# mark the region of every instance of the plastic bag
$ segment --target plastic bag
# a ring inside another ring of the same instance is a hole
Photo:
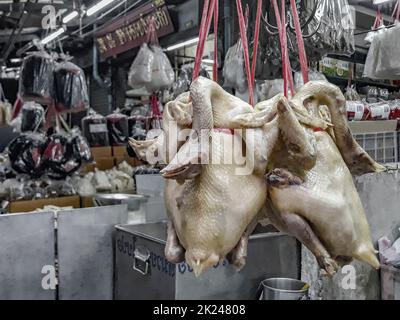
[[[72,144],[73,154],[73,156],[77,159],[81,159],[82,162],[89,162],[92,160],[92,156],[91,152],[90,147],[87,141],[82,135],[79,129],[79,128],[76,127],[72,129],[71,134],[71,139],[70,143]]]
[[[149,126],[150,119],[149,117],[139,116],[131,116],[129,119],[129,136],[134,139],[136,140],[140,140],[141,141],[146,140],[147,133]]]
[[[355,40],[354,36],[355,24],[353,17],[352,10],[347,0],[318,0],[306,1],[306,11],[308,16],[310,16],[316,4],[318,5],[314,18],[308,25],[304,34],[313,36],[305,39],[306,50],[309,57],[318,57],[318,61],[322,57],[329,53],[334,54],[351,56],[355,51]]]
[[[104,147],[110,145],[109,140],[107,125],[107,121],[105,117],[99,114],[92,110],[90,110],[89,115],[82,119],[82,124],[83,134],[86,139],[91,147]]]
[[[173,83],[175,79],[175,75],[173,69],[169,60],[167,56],[163,51],[161,47],[157,46],[152,46],[150,47],[153,52],[153,59],[151,67],[151,81],[144,84],[146,88],[149,92],[154,92],[165,88],[169,88]]]
[[[91,197],[95,196],[96,192],[96,190],[92,183],[92,181],[94,174],[90,173],[81,178],[78,176],[73,177],[71,181],[77,193],[82,197]]]
[[[64,179],[75,172],[80,169],[82,163],[82,159],[75,157],[73,146],[69,138],[66,134],[59,134],[54,134],[47,138],[46,145],[44,149],[43,156],[43,162],[47,172],[50,177],[57,180],[60,179]]]
[[[183,65],[177,79],[174,83],[172,89],[173,93],[173,97],[167,101],[163,101],[166,103],[173,100],[174,99],[180,95],[190,90],[190,86],[192,82],[193,66],[195,65],[192,64],[188,65]],[[200,71],[200,76],[207,78],[209,78],[208,72],[207,71],[202,64]]]
[[[400,43],[399,39],[400,31],[400,24],[397,24],[396,26],[381,33],[377,34],[374,38],[368,53],[364,71],[364,76],[373,79],[400,80]]]
[[[149,48],[148,44],[144,43],[141,47],[137,55],[132,64],[128,74],[128,83],[130,87],[135,88],[140,88],[151,82],[152,78],[152,69],[153,65],[154,57],[153,51]]]
[[[109,192],[112,190],[112,186],[106,173],[106,172],[96,170],[95,174],[94,174],[92,182],[97,192]]]
[[[5,126],[9,125],[12,119],[12,106],[7,100],[3,91],[1,84],[0,85],[0,126]]]
[[[327,81],[327,79],[324,74],[319,72],[315,70],[310,70],[309,73],[309,80],[312,81]],[[296,72],[294,76],[295,88],[296,90],[300,88],[304,85],[303,77],[301,72]]]
[[[23,101],[34,101],[46,105],[52,103],[54,94],[54,79],[53,75],[54,67],[54,61],[52,57],[45,52],[33,52],[26,57],[23,62],[19,82],[19,95]]]
[[[260,101],[268,100],[274,97],[279,94],[284,92],[284,80],[282,79],[275,79],[273,80],[269,80],[265,81],[263,85],[261,85],[260,94],[261,94]]]
[[[28,102],[23,105],[21,112],[21,132],[35,132],[40,129],[43,128],[45,120],[45,112],[44,108],[40,105],[34,102]]]
[[[126,145],[128,140],[129,134],[128,117],[117,110],[116,112],[106,117],[107,123],[107,127],[109,135],[109,141],[111,146],[122,146]]]
[[[345,97],[347,101],[360,101],[361,99],[357,91],[354,86],[349,86],[346,88]]]
[[[245,74],[244,63],[244,58],[243,47],[240,39],[235,45],[230,48],[227,53],[223,70],[224,83],[224,87],[228,87],[236,89],[241,94],[245,93],[248,88],[247,79]]]
[[[58,112],[80,112],[87,109],[89,106],[89,96],[84,71],[76,65],[70,62],[66,61],[56,65],[54,73],[56,108]]]
[[[28,134],[22,135],[13,140],[8,147],[8,154],[11,164],[12,168],[18,173],[30,175],[33,178],[37,178],[41,176],[44,172],[42,155],[45,145],[45,138],[43,135],[35,133],[37,134]]]

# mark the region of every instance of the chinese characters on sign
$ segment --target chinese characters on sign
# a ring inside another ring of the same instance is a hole
[[[154,18],[158,37],[160,37],[173,33],[174,29],[167,7],[164,5],[157,7],[152,3],[144,5],[133,12],[129,15],[116,22],[109,25],[97,33],[97,42],[101,55],[105,58],[114,56],[139,46],[146,41],[148,27],[151,19]]]

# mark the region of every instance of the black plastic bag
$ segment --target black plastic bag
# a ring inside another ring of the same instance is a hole
[[[45,139],[43,135],[37,134],[26,134],[18,137],[11,142],[8,148],[8,153],[12,168],[18,173],[23,174],[27,174],[34,178],[40,177],[44,172],[43,161],[42,156],[44,147],[45,147],[44,143]]]
[[[56,65],[54,73],[55,91],[56,108],[58,112],[80,112],[86,110],[89,106],[89,98],[85,75],[82,69],[70,62],[63,62]]]
[[[127,144],[128,139],[129,135],[128,120],[128,116],[118,112],[116,112],[106,117],[107,123],[107,129],[108,129],[110,145],[115,146],[123,146]]]
[[[107,122],[106,118],[99,114],[93,111],[91,111],[89,115],[82,119],[82,124],[83,134],[86,139],[91,147],[105,147],[110,145],[107,126]]]
[[[36,103],[32,102],[28,102],[23,105],[21,112],[22,113],[21,128],[21,132],[34,132],[42,128],[44,124],[45,112],[44,108],[40,105]]]
[[[51,56],[45,52],[34,52],[26,57],[22,65],[19,83],[19,95],[23,101],[34,101],[44,105],[52,104],[54,93],[54,79],[53,75],[54,67],[54,62]]]

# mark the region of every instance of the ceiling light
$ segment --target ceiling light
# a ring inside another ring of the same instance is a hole
[[[10,59],[10,62],[13,64],[17,64],[22,62],[22,59],[20,58],[14,58]]]
[[[78,11],[74,10],[76,11],[73,11],[67,15],[63,18],[63,23],[66,24],[71,21],[79,15]]]
[[[384,3],[394,1],[392,0],[373,0],[373,4],[375,5],[379,5]]]
[[[184,47],[195,44],[199,42],[199,37],[183,42],[177,44],[169,47],[165,50],[167,51],[171,51]]]
[[[64,27],[62,27],[53,33],[49,35],[43,39],[42,39],[41,43],[44,45],[45,45],[52,41],[58,37],[66,31]]]
[[[112,0],[102,0],[87,10],[87,16],[90,16],[94,14],[102,9],[114,1]]]

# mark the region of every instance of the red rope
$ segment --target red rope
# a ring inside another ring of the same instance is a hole
[[[291,0],[291,6],[294,22],[297,40],[299,51],[299,55],[301,68],[304,84],[308,83],[309,81],[308,63],[305,49],[304,40],[302,34],[300,22],[297,9],[296,2],[295,0]]]
[[[246,31],[245,19],[243,15],[243,11],[242,7],[241,0],[236,0],[237,9],[239,20],[240,33],[242,41],[244,54],[245,66],[248,83],[249,98],[249,102],[253,107],[254,103],[254,100],[253,81],[251,78],[251,72],[249,55],[248,42]]]
[[[398,0],[396,3],[392,16],[392,18],[396,21],[400,21],[400,0]]]
[[[213,75],[213,79],[216,83],[218,80],[218,33],[219,5],[219,0],[215,0],[214,15],[214,56]]]
[[[283,0],[281,9],[282,15],[282,20],[278,5],[277,0],[272,0],[273,5],[278,27],[278,30],[280,39],[282,55],[282,69],[284,84],[284,93],[286,97],[288,94],[287,85],[289,81],[290,90],[294,95],[294,83],[290,65],[290,61],[287,48],[286,24],[286,19],[285,4]]]
[[[253,83],[253,89],[255,86],[255,77],[257,61],[258,50],[260,30],[261,21],[262,5],[262,0],[258,0],[257,7],[257,11],[256,22],[254,40],[253,56],[252,63],[252,71],[251,76]]]
[[[208,35],[209,29],[211,24],[211,20],[212,14],[214,10],[214,4],[215,0],[211,0],[212,2],[210,6],[210,0],[205,0],[203,10],[201,22],[200,26],[199,39],[196,52],[196,57],[193,74],[193,81],[197,79],[199,75],[202,59],[203,58],[205,42]]]

